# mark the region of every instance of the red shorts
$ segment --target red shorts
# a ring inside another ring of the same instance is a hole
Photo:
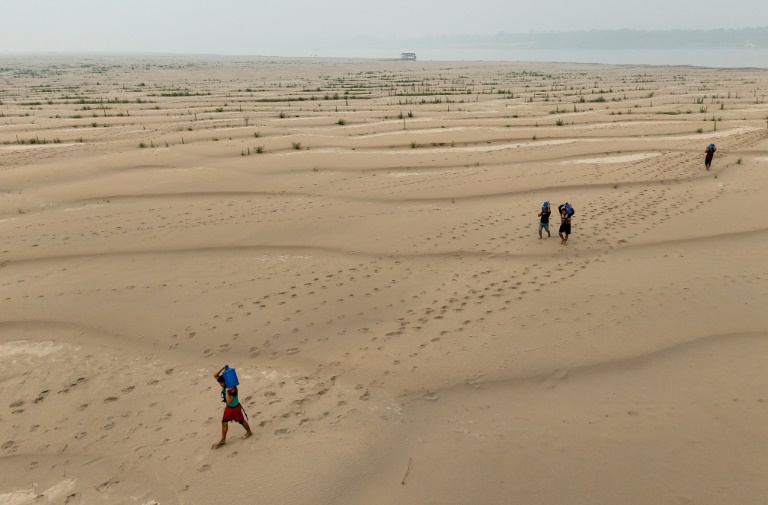
[[[243,414],[242,406],[239,403],[236,407],[232,407],[226,406],[223,414],[222,423],[232,422],[233,421],[237,422],[241,424],[245,421]]]

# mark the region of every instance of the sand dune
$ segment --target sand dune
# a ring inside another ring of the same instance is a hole
[[[205,504],[218,502],[296,504],[761,503],[768,491],[763,441],[768,435],[765,354],[768,344],[768,236],[758,208],[768,194],[768,107],[761,98],[768,83],[763,71],[529,63],[429,62],[253,58],[211,59],[41,57],[0,62],[0,225],[0,365],[0,504],[67,503]],[[255,436],[243,441],[241,427],[232,424],[226,446],[211,450],[220,433],[220,390],[210,375],[226,363],[239,371],[241,396]],[[552,238],[537,239],[537,212],[544,201],[574,204],[573,234],[566,246],[556,237],[560,218],[552,216]],[[711,172],[704,169],[704,147],[714,141],[718,148]]]

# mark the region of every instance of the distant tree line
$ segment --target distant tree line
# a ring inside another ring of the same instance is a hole
[[[626,49],[720,48],[743,47],[748,44],[761,48],[768,48],[768,26],[755,28],[698,30],[601,30],[562,32],[545,32],[520,34],[503,32],[493,35],[432,35],[406,40],[416,46],[427,47],[499,47],[510,46],[545,49],[603,49],[607,48]]]
[[[605,48],[644,49],[707,47],[742,47],[749,43],[757,47],[768,47],[768,27],[756,28],[701,30],[599,30],[572,32],[521,34],[500,34],[490,37],[488,42],[522,44],[528,43],[531,47],[544,48]]]

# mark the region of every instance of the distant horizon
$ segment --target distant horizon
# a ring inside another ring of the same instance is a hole
[[[463,53],[464,57],[454,54],[449,57],[419,57],[417,61],[404,61],[402,65],[417,65],[421,63],[529,63],[589,65],[656,67],[685,67],[718,70],[750,70],[763,71],[768,68],[768,49],[763,48],[740,53],[736,50],[728,49],[714,53],[710,50],[691,50],[683,51],[667,50],[647,52],[611,50],[601,51],[577,50],[567,51],[547,50],[520,55],[514,58],[485,53]],[[146,60],[150,64],[154,58],[159,62],[174,60],[197,60],[201,62],[220,60],[261,60],[268,62],[275,60],[328,60],[369,62],[400,61],[399,54],[395,56],[311,55],[185,53],[137,52],[22,52],[11,53],[0,53],[0,75],[11,68],[1,69],[3,61],[17,65],[24,59],[38,58],[42,61],[68,58],[74,61],[85,59],[133,58]],[[24,63],[34,63],[30,60]]]
[[[417,53],[417,61],[488,61],[509,62],[513,61],[688,66],[715,68],[766,68],[768,62],[768,26],[753,28],[705,30],[701,29],[679,30],[585,30],[561,32],[499,33],[492,35],[471,35],[402,37],[360,36],[313,43],[311,49],[303,46],[263,47],[253,51],[246,49],[236,52],[215,51],[129,50],[104,49],[97,51],[60,50],[54,51],[0,51],[0,57],[13,58],[56,56],[63,57],[114,57],[239,58],[307,58],[378,60],[398,60],[403,52]]]

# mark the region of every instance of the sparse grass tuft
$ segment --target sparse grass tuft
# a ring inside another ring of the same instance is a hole
[[[345,120],[343,119],[339,119],[336,124],[341,125],[345,125]]]
[[[264,152],[264,147],[262,146],[258,146],[255,148],[255,152],[258,154],[260,154]]]
[[[293,142],[292,144],[292,148],[296,150],[300,150],[301,148],[301,143],[299,142]]]
[[[698,134],[699,132],[700,134],[703,133],[703,129],[702,128],[699,128],[696,130]]]

